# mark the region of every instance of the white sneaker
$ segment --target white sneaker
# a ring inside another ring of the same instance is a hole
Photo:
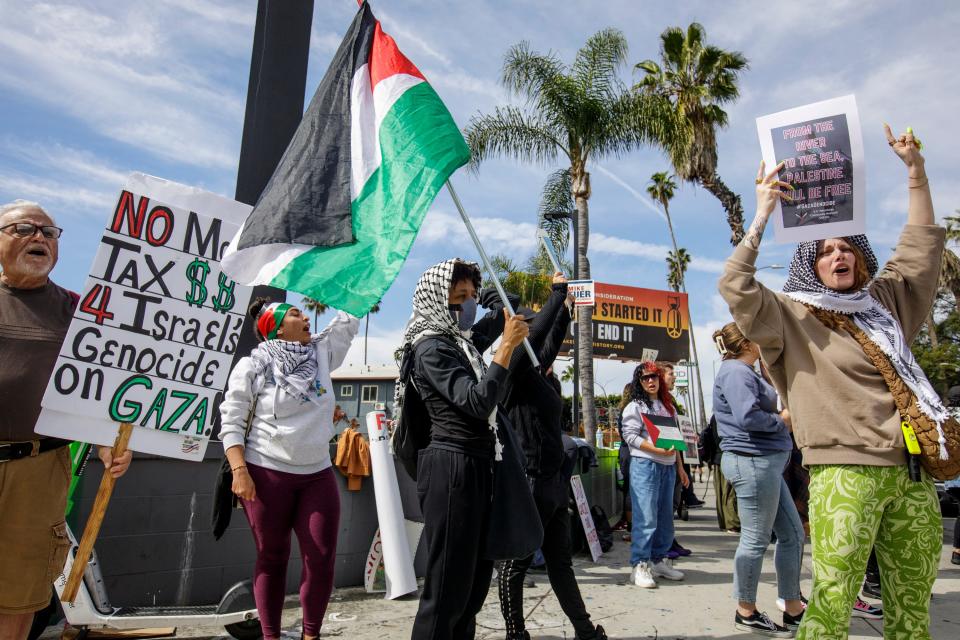
[[[662,577],[669,580],[676,581],[684,580],[684,573],[672,566],[672,560],[668,559],[664,559],[653,563],[651,569],[651,574],[656,577]]]
[[[631,582],[635,585],[642,588],[657,588],[657,584],[651,572],[650,564],[646,562],[641,562],[636,565],[633,568],[631,576]]]

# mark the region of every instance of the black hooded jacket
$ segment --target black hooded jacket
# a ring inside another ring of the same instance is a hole
[[[509,364],[510,376],[505,385],[503,405],[518,436],[524,455],[527,474],[532,477],[547,478],[554,476],[560,469],[564,459],[561,425],[562,421],[563,403],[561,395],[544,373],[554,362],[570,324],[570,315],[564,303],[567,293],[567,284],[554,284],[551,294],[543,308],[535,315],[529,326],[529,341],[540,362],[540,368],[534,368],[524,348],[516,348]]]

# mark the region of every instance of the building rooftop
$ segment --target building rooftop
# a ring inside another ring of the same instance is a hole
[[[350,365],[341,367],[331,374],[331,379],[336,381],[341,380],[352,380],[356,379],[373,380],[397,380],[399,376],[399,369],[397,365],[393,364],[370,364],[368,365]]]

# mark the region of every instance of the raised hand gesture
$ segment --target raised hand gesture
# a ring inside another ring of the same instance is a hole
[[[789,194],[781,189],[793,190],[794,189],[789,183],[779,180],[778,172],[785,166],[783,162],[777,165],[769,174],[765,174],[765,164],[762,160],[756,180],[757,213],[768,217],[774,210],[779,199],[788,202],[792,202],[792,198]]]
[[[885,134],[888,144],[894,152],[904,163],[909,168],[922,168],[925,161],[923,157],[920,153],[920,144],[913,134],[912,128],[908,128],[905,133],[898,137],[895,137],[890,126],[884,123],[884,128]]]

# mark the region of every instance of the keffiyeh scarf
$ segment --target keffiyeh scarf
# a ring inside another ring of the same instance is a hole
[[[470,363],[477,381],[481,380],[486,371],[486,365],[480,353],[459,327],[457,322],[451,315],[449,309],[449,292],[452,282],[454,264],[460,259],[451,259],[428,268],[418,281],[413,298],[413,314],[405,329],[401,352],[407,344],[412,347],[422,338],[430,336],[445,336],[453,339],[467,357]],[[495,444],[495,460],[502,460],[502,445],[498,435],[496,419],[497,411],[496,406],[488,418],[488,425],[494,436]],[[400,415],[403,400],[404,386],[398,382],[395,388],[394,409],[396,415]]]
[[[937,425],[941,459],[947,460],[946,440],[942,425],[950,415],[917,362],[903,333],[902,327],[889,311],[870,295],[868,286],[856,292],[837,292],[825,286],[816,275],[818,240],[799,243],[791,263],[788,278],[783,290],[786,295],[798,302],[829,311],[851,316],[852,320],[866,335],[890,360],[900,377],[915,395],[919,410]],[[861,234],[844,238],[847,242],[859,249],[865,256],[870,277],[874,279],[878,270],[878,262],[866,237]]]
[[[316,344],[320,336],[314,336],[310,343],[305,345],[295,342],[274,339],[261,342],[250,354],[257,372],[262,373],[271,370],[277,385],[289,394],[304,402],[309,400],[320,406],[320,395],[317,390],[316,383],[318,369]]]

